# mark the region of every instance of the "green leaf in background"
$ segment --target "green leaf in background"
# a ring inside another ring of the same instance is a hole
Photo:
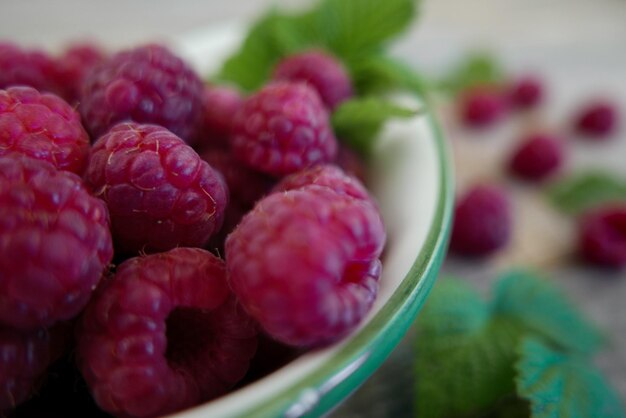
[[[234,82],[245,90],[250,91],[260,87],[268,80],[275,65],[283,57],[314,44],[318,38],[313,26],[311,13],[288,15],[272,11],[255,23],[250,29],[239,50],[225,62],[216,78],[220,81]]]
[[[567,213],[576,215],[600,205],[616,201],[626,201],[626,180],[618,178],[607,173],[597,172],[590,172],[577,175],[559,182],[552,186],[548,190],[548,196],[551,202],[559,209]]]
[[[500,403],[515,396],[514,367],[519,331],[511,321],[488,320],[488,306],[467,284],[451,279],[439,281],[419,318],[417,330],[416,385],[416,413],[421,418],[433,418],[459,416],[481,416],[494,411]]]
[[[408,28],[416,14],[418,0],[321,0],[317,10],[318,25],[325,38],[325,46],[345,60],[372,52],[377,52],[390,40]]]
[[[428,88],[428,82],[421,76],[405,63],[388,56],[375,54],[358,60],[351,61],[350,68],[354,84],[359,95],[367,95],[376,94],[393,90],[407,90],[423,98],[427,96]]]
[[[501,66],[493,56],[485,52],[475,52],[470,54],[457,65],[444,79],[440,81],[439,86],[442,90],[452,94],[456,94],[465,89],[479,85],[491,85],[501,83],[504,79],[505,73]]]
[[[598,348],[602,340],[596,328],[587,321],[578,310],[548,279],[539,277],[529,272],[521,271],[514,271],[504,275],[497,283],[494,290],[493,313],[499,317],[508,317],[519,322],[530,331],[546,338],[566,351],[590,353]]]
[[[523,341],[521,348],[521,357],[516,366],[518,373],[516,384],[519,395],[529,400],[531,405],[532,418],[587,418],[591,417],[614,418],[622,418],[626,417],[616,394],[597,370],[583,358],[573,355],[569,355],[553,350],[538,340],[530,338]]]
[[[385,122],[391,118],[408,118],[413,117],[418,114],[418,110],[399,105],[387,100],[374,97],[367,97],[363,98],[356,98],[342,103],[334,112],[332,116],[332,125],[339,140],[345,143],[355,150],[363,155],[368,155],[371,150],[377,135]]]

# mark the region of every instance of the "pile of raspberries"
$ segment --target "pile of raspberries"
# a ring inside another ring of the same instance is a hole
[[[357,175],[361,168],[354,155],[338,143],[328,119],[333,108],[354,94],[346,69],[328,53],[313,49],[279,61],[270,83],[247,96],[230,86],[206,85],[190,66],[162,45],[145,45],[110,55],[94,45],[76,45],[57,57],[0,42],[0,413],[8,413],[39,390],[51,365],[61,357],[73,360],[97,405],[108,414],[126,417],[151,417],[178,411],[226,394],[247,375],[252,364],[273,361],[258,346],[284,345],[299,350],[331,344],[355,329],[367,313],[376,297],[381,270],[380,258],[386,235],[378,207]]]

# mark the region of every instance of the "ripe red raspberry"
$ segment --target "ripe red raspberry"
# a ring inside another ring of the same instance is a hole
[[[575,130],[585,138],[598,140],[605,139],[613,134],[617,128],[618,118],[617,111],[615,105],[607,101],[595,101],[588,104],[581,108],[575,120]]]
[[[244,99],[240,92],[234,88],[226,86],[215,85],[205,87],[204,92],[203,121],[202,128],[199,134],[199,138],[196,142],[196,148],[207,149],[227,149],[229,146],[229,137],[231,136],[234,118],[236,113],[243,104]]]
[[[56,67],[53,59],[43,52],[36,50],[26,50],[21,48],[14,44],[7,42],[0,42],[0,88],[5,89],[10,86],[23,85],[30,86],[38,90],[56,93],[60,92],[56,82]]]
[[[291,173],[312,165],[332,161],[337,154],[337,143],[329,121],[329,116],[318,95],[313,89],[302,83],[276,82],[266,86],[248,98],[235,117],[231,141],[232,151],[236,157],[250,167],[274,176],[280,176]]]
[[[31,329],[74,317],[84,307],[112,258],[113,252],[106,208],[103,202],[89,194],[80,178],[72,173],[56,170],[51,164],[19,155],[11,154],[0,158],[0,272],[0,322],[19,329]]]
[[[59,87],[62,91],[63,98],[70,103],[75,103],[79,101],[80,87],[86,75],[96,66],[104,62],[107,56],[105,52],[98,46],[92,43],[78,43],[68,47],[59,58],[56,59],[57,73],[56,79]]]
[[[148,45],[117,53],[87,74],[81,89],[80,111],[87,127],[94,138],[99,137],[119,121],[131,121],[161,125],[185,140],[190,141],[196,134],[202,119],[202,104],[203,82],[190,67],[164,47],[155,45]]]
[[[512,219],[510,203],[504,191],[493,186],[480,185],[473,188],[459,199],[456,207],[450,246],[452,251],[467,256],[485,256],[503,247],[509,241],[512,227]]]
[[[325,105],[331,110],[337,107],[339,104],[353,96],[353,89],[351,80],[347,70],[344,66],[337,58],[322,50],[310,50],[289,56],[280,61],[273,71],[273,80],[280,80],[306,83],[313,87],[317,91]]]
[[[82,126],[79,114],[70,106],[57,96],[47,93],[41,94],[33,88],[24,86],[11,87],[6,90],[0,90],[0,156],[15,152],[52,163],[56,168],[73,172],[82,175],[86,166],[89,149],[89,137]]]
[[[133,258],[120,265],[116,274],[96,295],[87,308],[77,331],[77,350],[79,366],[94,398],[101,408],[116,416],[135,417],[148,417],[164,415],[189,407],[224,394],[245,375],[256,348],[256,324],[245,314],[229,291],[224,262],[202,249],[178,248],[168,252]]]
[[[583,216],[580,225],[579,246],[580,252],[585,259],[591,263],[602,266],[615,268],[626,267],[626,205],[622,204],[598,209],[590,212]]]
[[[228,190],[221,177],[181,139],[166,129],[156,125],[142,125],[134,123],[120,123],[99,139],[93,146],[85,179],[97,195],[105,201],[109,208],[116,251],[131,253],[163,251],[179,246],[203,246],[211,235],[220,228],[228,198]]]
[[[509,100],[512,106],[519,109],[528,109],[539,105],[543,98],[544,93],[543,90],[543,86],[539,78],[529,75],[516,80],[511,86],[509,94]]]
[[[231,287],[248,313],[257,320],[266,332],[279,341],[296,346],[308,346],[325,344],[336,340],[355,328],[370,308],[376,296],[381,269],[379,257],[384,244],[385,232],[379,213],[371,203],[336,192],[327,187],[311,185],[300,189],[272,194],[259,201],[253,210],[247,214],[226,240],[226,261]]]
[[[481,128],[490,126],[501,120],[507,109],[506,103],[504,97],[497,91],[487,88],[476,88],[469,91],[462,93],[459,104],[461,118],[464,124],[470,127]]]
[[[60,324],[48,330],[42,328],[29,331],[20,331],[0,326],[0,412],[11,410],[28,398],[43,376],[49,365],[58,359],[65,349],[70,338],[70,327],[66,324]]]
[[[553,174],[559,169],[563,162],[564,158],[564,147],[561,139],[547,134],[538,133],[530,136],[524,139],[519,146],[515,149],[509,162],[509,170],[518,177],[530,181],[541,181]]]
[[[371,199],[366,189],[357,179],[346,174],[337,166],[329,164],[311,167],[285,177],[274,187],[273,192],[283,192],[285,191],[299,189],[309,185],[315,185],[329,188],[334,191],[351,197],[356,199],[367,200]]]

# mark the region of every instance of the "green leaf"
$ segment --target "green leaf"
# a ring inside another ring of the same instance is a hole
[[[270,76],[273,68],[282,57],[301,49],[310,44],[314,43],[315,35],[310,22],[312,18],[310,14],[294,15],[287,15],[272,11],[262,18],[251,27],[238,52],[226,60],[216,78],[220,81],[237,83],[243,90],[251,91],[263,85]]]
[[[614,418],[622,418],[626,416],[616,394],[598,370],[596,369],[583,358],[573,355],[569,355],[553,350],[538,340],[530,338],[523,341],[521,348],[521,357],[516,366],[518,373],[516,383],[518,394],[531,402],[532,418],[586,418],[591,417]]]
[[[499,317],[506,316],[518,321],[530,331],[544,337],[565,350],[586,353],[590,353],[597,349],[601,342],[600,334],[595,327],[588,322],[576,308],[548,279],[539,277],[529,272],[521,271],[513,271],[503,276],[496,284],[493,305],[493,313]]]
[[[485,52],[474,52],[465,57],[439,84],[440,89],[452,94],[456,94],[463,90],[478,85],[490,85],[497,84],[503,81],[504,77],[504,71],[500,65],[493,56]]]
[[[513,322],[497,319],[488,321],[488,305],[467,285],[457,280],[448,279],[438,283],[417,322],[416,392],[416,412],[420,418],[482,415],[493,411],[500,401],[514,396],[514,365],[519,337],[519,330]]]
[[[380,50],[384,44],[408,28],[416,13],[418,0],[322,0],[317,9],[317,24],[325,38],[325,46],[342,58],[353,57]]]
[[[552,203],[559,209],[570,214],[578,214],[584,211],[600,205],[615,201],[626,201],[626,180],[611,175],[607,173],[597,172],[591,172],[580,174],[564,180],[552,186],[548,190],[548,196]]]
[[[359,95],[368,95],[375,94],[392,90],[407,90],[421,97],[425,97],[429,89],[427,81],[419,74],[406,64],[391,57],[375,54],[349,63],[354,84]]]
[[[367,97],[363,98],[356,98],[342,103],[334,112],[332,116],[332,123],[336,134],[339,139],[361,154],[366,155],[370,152],[376,138],[384,123],[391,118],[411,118],[418,114],[418,110],[408,108],[383,99],[372,97]]]
[[[428,340],[442,336],[447,337],[463,336],[481,331],[488,322],[490,313],[488,304],[484,301],[476,291],[465,282],[455,278],[439,279],[420,315],[418,323],[420,335]]]

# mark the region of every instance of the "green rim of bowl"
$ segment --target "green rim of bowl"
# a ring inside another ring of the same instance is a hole
[[[453,201],[453,178],[448,149],[441,130],[431,111],[425,114],[435,135],[439,165],[440,184],[435,217],[430,227],[423,247],[413,263],[410,271],[388,301],[366,326],[353,336],[350,342],[343,347],[327,362],[317,370],[298,382],[289,389],[254,406],[240,416],[249,418],[285,416],[291,418],[304,416],[309,417],[319,416],[329,411],[367,379],[384,361],[406,333],[422,306],[436,279],[445,255],[450,232]]]

